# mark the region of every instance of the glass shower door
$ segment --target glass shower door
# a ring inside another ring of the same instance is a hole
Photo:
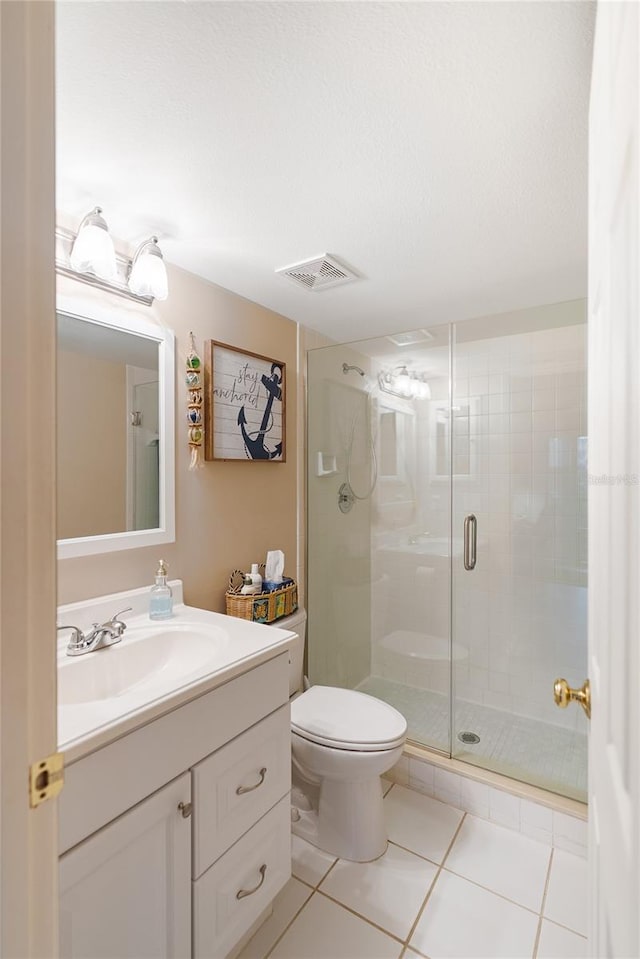
[[[557,675],[580,682],[587,673],[586,616],[586,325],[574,322],[549,328],[536,327],[536,311],[531,311],[531,324],[521,332],[498,336],[489,322],[460,323],[454,329],[452,393],[452,663],[453,667],[452,756],[580,800],[586,797],[587,724],[581,710],[561,711],[553,704],[552,688]]]

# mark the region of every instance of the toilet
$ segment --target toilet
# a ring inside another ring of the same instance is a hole
[[[292,744],[292,832],[338,858],[363,862],[374,860],[384,853],[387,842],[380,777],[400,759],[407,732],[406,719],[387,703],[355,690],[313,685],[304,691],[303,663],[307,612],[300,610],[273,625],[295,633],[297,638],[291,650],[290,688]]]

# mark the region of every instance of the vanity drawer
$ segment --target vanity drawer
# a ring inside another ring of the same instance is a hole
[[[194,803],[193,864],[193,879],[197,878],[278,801],[291,789],[291,757],[290,708],[287,704],[194,767],[192,771],[192,794]]]
[[[284,705],[288,708],[289,684],[289,653],[282,653],[272,659],[147,723],[65,768],[65,787],[59,799],[59,850],[61,854],[209,755],[229,742]],[[108,657],[109,651],[96,654]]]
[[[291,876],[290,799],[287,795],[202,876],[193,883],[193,959],[221,959],[228,954],[271,902]]]

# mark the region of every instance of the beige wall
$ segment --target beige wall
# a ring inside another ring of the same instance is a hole
[[[297,451],[298,390],[297,385],[297,326],[292,321],[182,270],[169,266],[170,298],[148,309],[66,278],[58,277],[58,293],[89,301],[157,321],[176,332],[176,543],[163,546],[128,550],[97,556],[65,560],[58,562],[58,602],[65,603],[102,594],[152,584],[159,556],[166,558],[170,577],[183,578],[186,602],[202,608],[224,610],[224,592],[230,571],[235,567],[246,568],[253,562],[263,562],[267,549],[284,549],[287,575],[297,576],[297,502],[299,467]],[[186,435],[186,399],[184,383],[184,362],[189,348],[188,335],[192,329],[200,350],[204,340],[211,338],[282,360],[287,365],[287,463],[209,462],[200,471],[188,472],[189,452]]]
[[[57,351],[57,536],[66,538],[126,531],[126,456],[127,452],[126,395],[126,364],[102,360],[94,356],[66,351]]]

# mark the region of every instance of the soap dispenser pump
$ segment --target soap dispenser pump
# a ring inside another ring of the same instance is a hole
[[[155,585],[151,588],[149,608],[149,617],[153,620],[161,620],[169,618],[172,614],[173,602],[172,591],[170,587],[167,583],[167,566],[161,558],[155,578]]]

